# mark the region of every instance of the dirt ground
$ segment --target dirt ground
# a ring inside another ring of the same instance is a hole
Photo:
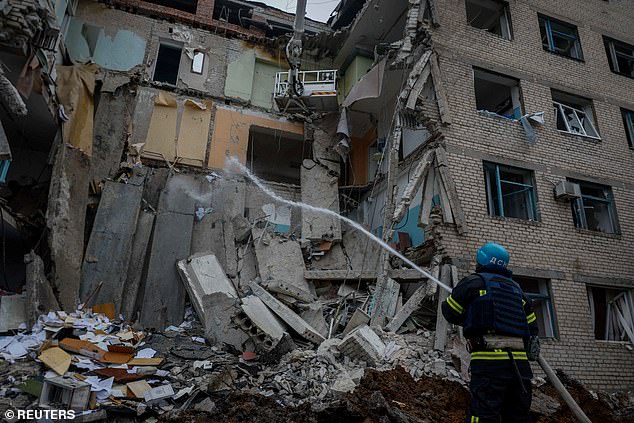
[[[402,367],[389,371],[369,370],[355,391],[342,397],[338,402],[320,410],[313,409],[309,403],[298,407],[286,407],[281,400],[247,393],[233,393],[213,398],[216,406],[214,412],[202,412],[190,411],[163,417],[161,421],[180,421],[200,423],[207,422],[227,423],[248,422],[285,422],[344,423],[427,422],[460,423],[464,421],[465,413],[470,398],[467,389],[457,383],[434,378],[423,378],[416,382]],[[608,423],[622,423],[634,421],[634,413],[631,409],[627,415],[616,416],[605,402],[596,399],[580,385],[573,381],[565,381],[573,396],[577,400],[593,422]],[[546,423],[555,422],[574,423],[575,419],[565,405],[551,417],[533,415],[534,423]],[[545,385],[537,389],[550,396],[560,399],[552,386]]]

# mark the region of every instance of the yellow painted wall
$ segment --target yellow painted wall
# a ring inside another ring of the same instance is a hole
[[[208,165],[209,168],[215,168],[219,169],[225,167],[225,158],[228,156],[235,156],[239,159],[241,163],[246,164],[246,157],[249,139],[249,134],[251,126],[257,126],[267,128],[275,129],[287,132],[298,134],[303,136],[304,128],[302,123],[292,122],[285,119],[271,119],[259,114],[252,114],[242,111],[217,106],[214,121],[214,128]]]

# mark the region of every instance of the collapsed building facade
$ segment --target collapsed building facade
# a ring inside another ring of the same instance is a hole
[[[94,304],[114,304],[114,315],[156,330],[181,323],[187,300],[194,306],[211,343],[228,344],[241,351],[288,351],[296,341],[315,344],[366,323],[397,332],[402,326],[435,328],[434,350],[453,350],[465,373],[467,360],[459,334],[437,317],[437,304],[448,294],[368,239],[362,232],[328,215],[275,201],[227,160],[232,157],[262,180],[278,197],[331,210],[359,223],[450,286],[474,269],[473,254],[482,243],[493,240],[508,247],[517,280],[535,302],[545,356],[556,366],[594,389],[625,389],[634,386],[633,324],[634,248],[634,100],[634,9],[624,1],[581,1],[567,8],[544,1],[342,0],[328,24],[307,21],[302,66],[303,95],[289,96],[285,49],[294,16],[259,3],[233,0],[153,1],[128,0],[59,2],[53,6],[25,0],[5,2],[2,16],[3,110],[3,235],[13,248],[4,247],[4,291],[25,293],[30,321],[50,310],[70,310],[90,298]]]

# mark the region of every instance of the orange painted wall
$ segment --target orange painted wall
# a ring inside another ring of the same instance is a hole
[[[259,114],[251,114],[247,112],[225,108],[217,106],[214,121],[214,128],[208,165],[209,168],[224,168],[225,164],[225,158],[228,156],[235,156],[239,159],[241,163],[246,164],[246,157],[249,139],[249,134],[251,126],[257,126],[267,128],[275,129],[287,132],[298,134],[303,136],[304,130],[303,123],[293,122],[283,119],[271,119]]]
[[[349,185],[363,185],[367,183],[369,179],[368,170],[368,156],[369,148],[376,140],[376,128],[372,128],[362,137],[351,137],[352,148],[350,154],[350,162],[353,170],[350,174],[348,182]]]

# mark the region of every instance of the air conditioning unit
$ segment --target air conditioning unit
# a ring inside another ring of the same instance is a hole
[[[579,184],[573,182],[567,181],[561,181],[556,185],[555,190],[555,199],[562,201],[571,201],[577,199],[581,197],[581,193]]]

